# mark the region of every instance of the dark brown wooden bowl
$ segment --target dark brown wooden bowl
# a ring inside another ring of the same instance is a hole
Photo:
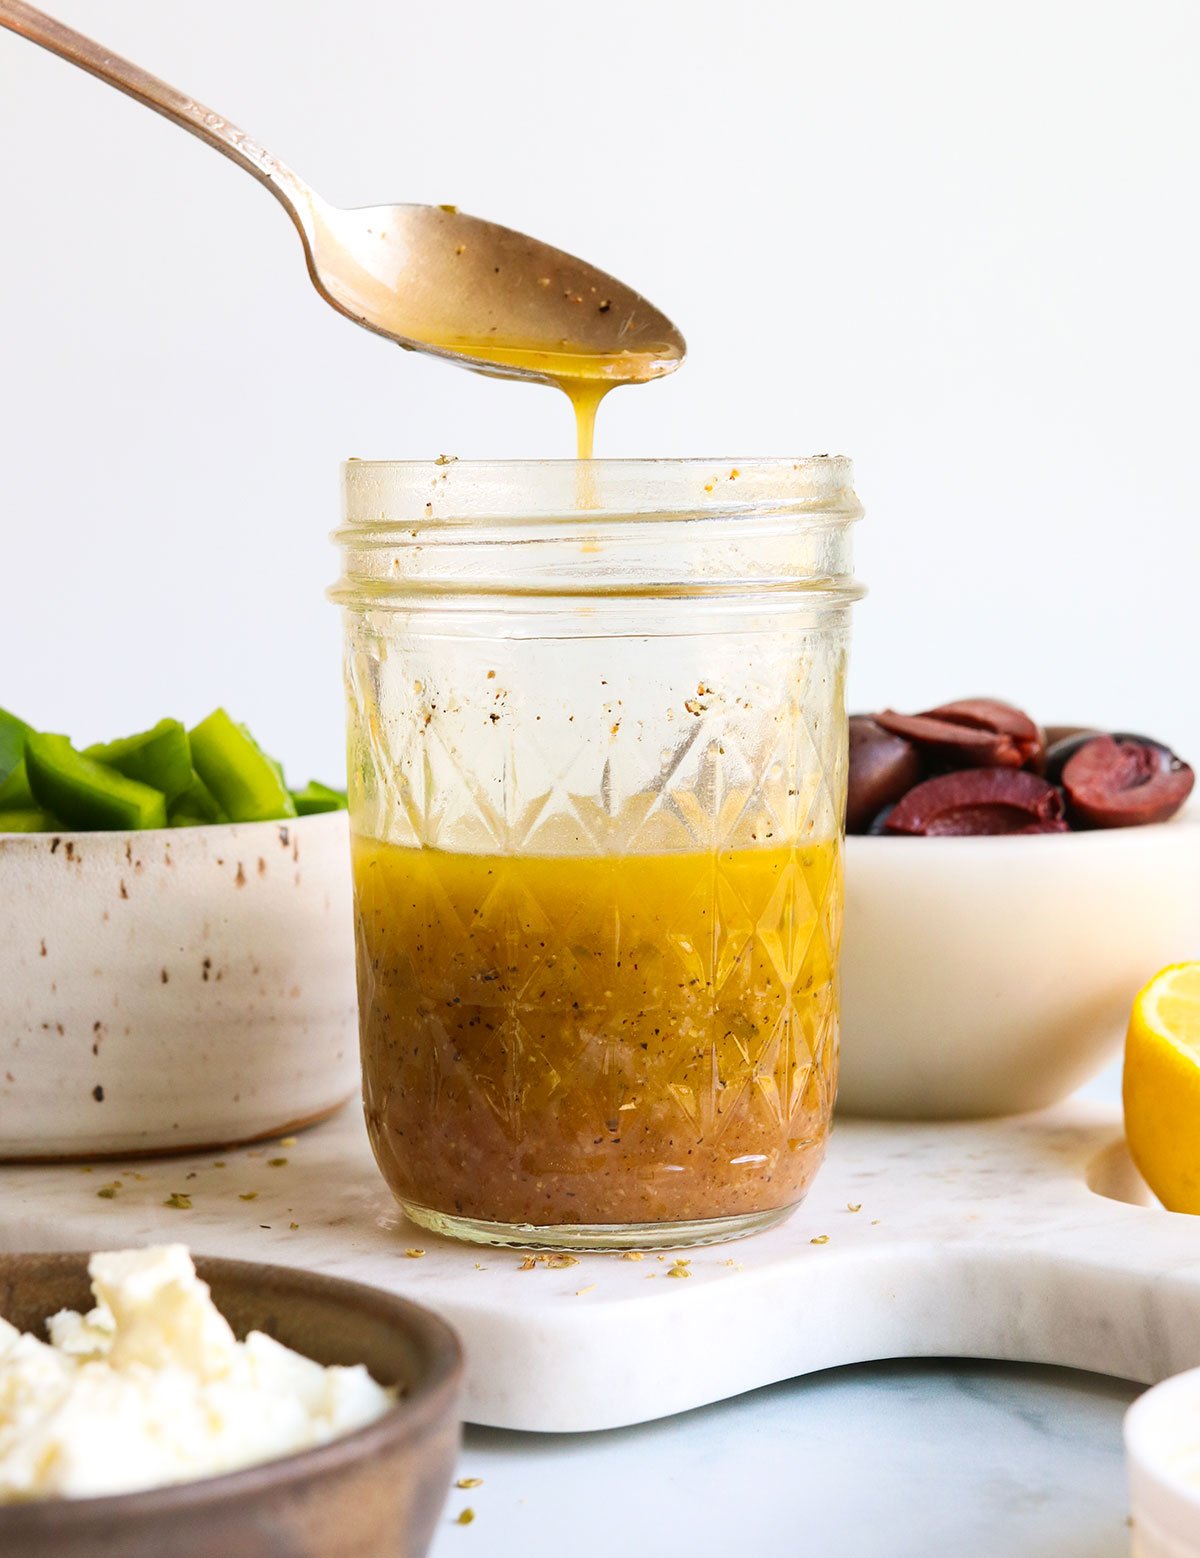
[[[196,1268],[239,1337],[255,1328],[325,1365],[363,1363],[380,1383],[399,1386],[404,1394],[396,1407],[372,1424],[322,1446],[218,1477],[110,1497],[50,1500],[0,1506],[0,1553],[5,1558],[241,1558],[422,1558],[443,1504],[459,1445],[458,1400],[462,1366],[461,1349],[451,1328],[430,1312],[378,1289],[313,1273],[239,1261],[196,1257]],[[43,1337],[45,1318],[65,1307],[85,1311],[92,1306],[85,1254],[0,1255],[0,1316]]]

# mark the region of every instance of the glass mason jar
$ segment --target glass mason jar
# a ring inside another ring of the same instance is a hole
[[[472,1241],[544,1248],[651,1248],[719,1241],[780,1221],[802,1198],[824,1154],[837,1076],[841,852],[847,745],[844,681],[851,601],[851,524],[861,513],[845,458],[795,461],[348,462],[344,472],[343,574],[331,597],[343,607],[365,1120],[380,1168],[408,1216],[422,1227]]]

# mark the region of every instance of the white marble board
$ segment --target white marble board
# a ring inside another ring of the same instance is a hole
[[[1200,1221],[1150,1206],[1124,1151],[1115,1110],[1075,1101],[1040,1115],[979,1123],[910,1125],[841,1121],[809,1200],[785,1226],[730,1245],[685,1252],[687,1277],[669,1278],[673,1258],[583,1255],[569,1268],[523,1270],[520,1253],[462,1246],[422,1233],[402,1219],[374,1166],[357,1109],[350,1108],[288,1144],[138,1163],[0,1168],[0,1249],[8,1252],[106,1248],[179,1239],[199,1252],[294,1265],[378,1284],[437,1309],[458,1329],[467,1350],[466,1418],[472,1422],[526,1430],[583,1431],[647,1421],[830,1366],[894,1356],[962,1356],[1063,1364],[1148,1383],[1200,1363]],[[187,1209],[163,1205],[177,1191],[191,1198]]]

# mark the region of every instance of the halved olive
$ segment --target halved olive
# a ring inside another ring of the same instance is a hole
[[[955,701],[910,717],[888,709],[875,717],[885,729],[914,743],[920,750],[941,763],[955,768],[1040,766],[1045,749],[1043,732],[1023,711],[999,700],[981,698]]]
[[[1102,735],[1083,742],[1068,758],[1062,770],[1062,782],[1074,821],[1093,828],[1116,828],[1164,822],[1177,813],[1194,787],[1194,770],[1159,742],[1140,737],[1124,735]]]
[[[1062,796],[1056,788],[1032,773],[1006,768],[980,768],[957,771],[932,778],[910,790],[897,804],[886,821],[885,833],[915,836],[972,836],[1066,832]]]

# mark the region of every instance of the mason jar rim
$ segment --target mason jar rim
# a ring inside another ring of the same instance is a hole
[[[510,595],[743,597],[764,591],[855,600],[862,593],[851,571],[850,530],[863,511],[853,487],[853,464],[846,456],[820,455],[806,458],[551,460],[346,461],[343,467],[343,524],[332,536],[342,549],[344,573],[329,594],[337,603],[414,608],[419,599]]]
[[[439,523],[591,520],[609,520],[725,513],[816,513],[851,522],[863,513],[853,489],[853,463],[847,456],[823,454],[811,457],[552,459],[470,460],[444,455],[433,461],[348,459],[342,466],[344,519],[348,526],[404,526],[436,519]]]

